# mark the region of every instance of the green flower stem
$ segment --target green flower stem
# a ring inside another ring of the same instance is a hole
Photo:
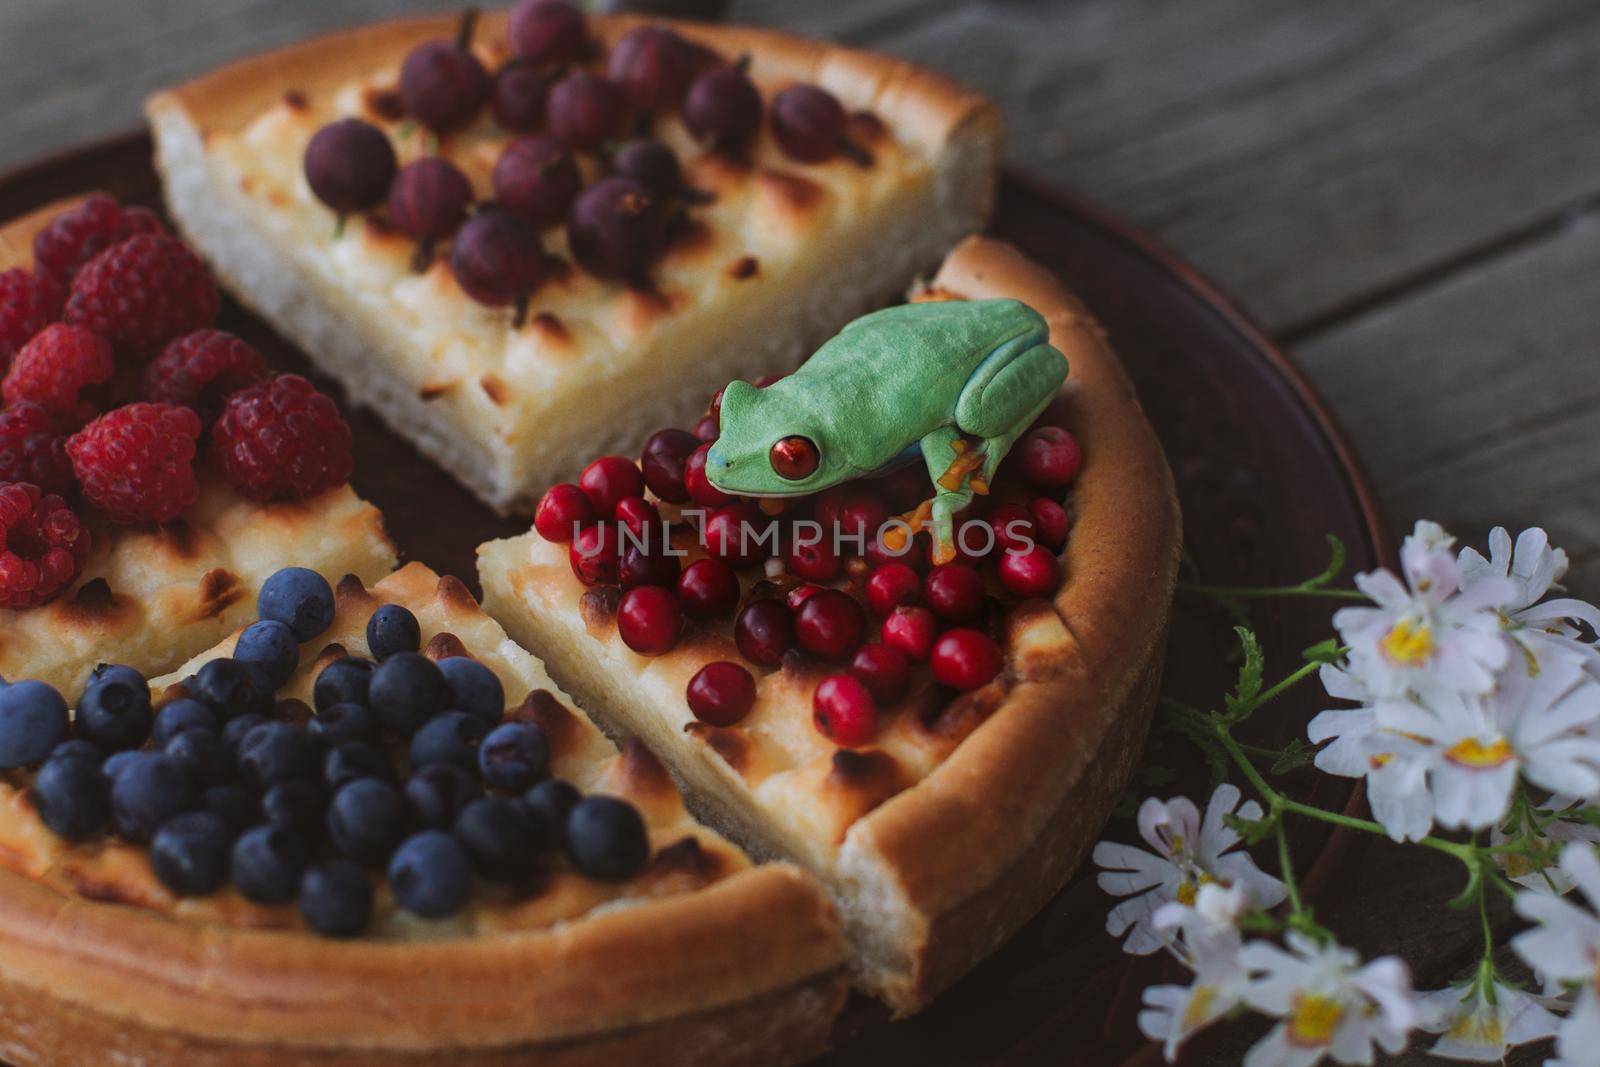
[[[1180,592],[1226,600],[1289,598],[1297,597],[1354,601],[1363,601],[1369,599],[1358,590],[1301,585],[1280,587],[1240,587],[1214,586],[1180,582],[1177,587]]]

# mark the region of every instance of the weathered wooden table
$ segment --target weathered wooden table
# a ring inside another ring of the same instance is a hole
[[[1096,200],[1143,227],[1211,274],[1301,363],[1327,397],[1367,463],[1397,531],[1425,515],[1480,543],[1490,525],[1544,524],[1574,558],[1568,585],[1591,598],[1600,594],[1600,33],[1600,7],[1585,0],[1342,2],[1262,0],[735,0],[733,17],[827,36],[923,60],[983,88],[1006,107],[1013,164]],[[145,92],[232,58],[337,25],[442,5],[436,0],[2,0],[0,13],[0,168],[136,122]],[[1435,988],[1470,968],[1475,955],[1473,917],[1412,909],[1448,897],[1457,870],[1377,844],[1326,905],[1324,918],[1364,952],[1398,951],[1414,964],[1418,988]]]

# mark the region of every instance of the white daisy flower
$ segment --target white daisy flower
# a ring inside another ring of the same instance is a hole
[[[1582,799],[1557,795],[1548,800],[1545,807],[1533,813],[1542,823],[1531,854],[1497,853],[1495,859],[1503,874],[1514,883],[1531,891],[1564,895],[1574,887],[1572,881],[1560,868],[1558,862],[1562,848],[1570,842],[1600,843],[1600,829],[1571,815],[1586,804]],[[1499,824],[1491,829],[1490,846],[1504,846],[1514,839]]]
[[[1368,798],[1374,817],[1396,841],[1419,839],[1431,830],[1434,805],[1427,789],[1426,741],[1381,728],[1375,706],[1325,710],[1308,724],[1308,738],[1321,746],[1314,758],[1314,765],[1328,774],[1367,779]],[[1359,677],[1335,665],[1323,665],[1319,676],[1330,697],[1371,704],[1375,699]]]
[[[1243,995],[1248,1006],[1283,1020],[1247,1053],[1244,1067],[1309,1067],[1328,1056],[1343,1064],[1372,1064],[1374,1043],[1390,1054],[1400,1052],[1419,1015],[1406,965],[1396,957],[1382,957],[1363,966],[1357,953],[1336,944],[1321,944],[1296,930],[1285,935],[1289,951],[1267,941],[1252,941],[1241,950],[1241,960],[1252,975]]]
[[[1188,986],[1172,984],[1147,987],[1143,994],[1144,1008],[1137,1017],[1140,1029],[1149,1038],[1162,1042],[1165,1058],[1173,1063],[1181,1044],[1198,1031],[1225,1016],[1240,1002],[1247,975],[1238,955],[1242,944],[1236,921],[1253,906],[1247,892],[1239,885],[1227,887],[1209,883],[1200,887],[1193,908],[1176,903],[1162,906],[1152,920],[1158,929],[1179,934],[1173,950],[1194,972],[1194,981]]]
[[[1356,586],[1378,606],[1343,608],[1332,619],[1349,651],[1350,670],[1377,696],[1392,696],[1421,689],[1443,689],[1481,693],[1490,690],[1495,675],[1509,660],[1509,649],[1495,605],[1516,597],[1515,586],[1509,579],[1483,575],[1469,591],[1462,591],[1460,566],[1450,551],[1454,541],[1436,524],[1421,521],[1400,548],[1404,581],[1385,569],[1356,575]]]
[[[1224,816],[1235,813],[1243,819],[1260,819],[1263,809],[1253,800],[1240,805],[1241,793],[1235,785],[1223,784],[1214,791],[1202,821],[1194,802],[1181,796],[1164,803],[1152,797],[1143,802],[1136,817],[1140,835],[1155,852],[1116,842],[1101,842],[1095,846],[1093,861],[1105,870],[1098,875],[1099,888],[1112,895],[1132,897],[1116,905],[1107,917],[1107,930],[1114,938],[1128,932],[1123,951],[1141,955],[1152,953],[1172,942],[1172,932],[1157,929],[1152,920],[1157,908],[1174,901],[1193,906],[1202,884],[1241,885],[1256,907],[1269,908],[1282,901],[1286,891],[1282,882],[1261,871],[1247,853],[1231,851],[1242,839],[1224,823]]]
[[[1559,1058],[1546,1061],[1545,1067],[1594,1067],[1600,1060],[1600,994],[1591,985],[1581,992],[1573,1009],[1557,1031],[1555,1047]]]
[[[1507,632],[1524,650],[1533,664],[1542,663],[1552,656],[1574,656],[1584,663],[1588,670],[1600,677],[1600,648],[1583,640],[1574,620],[1581,621],[1600,631],[1600,608],[1579,600],[1564,597],[1539,603],[1552,589],[1558,589],[1569,563],[1565,552],[1550,545],[1545,530],[1531,527],[1518,535],[1514,546],[1506,528],[1496,527],[1489,535],[1490,556],[1486,559],[1474,547],[1463,548],[1458,556],[1462,589],[1470,592],[1478,583],[1488,579],[1509,580],[1513,594],[1491,604],[1501,614]]]
[[[1489,1062],[1502,1060],[1511,1047],[1551,1037],[1562,1023],[1547,1007],[1557,1001],[1507,986],[1497,981],[1488,984],[1493,996],[1486,996],[1484,983],[1474,980],[1466,984],[1418,995],[1420,1029],[1443,1035],[1429,1049],[1434,1056],[1451,1059]]]
[[[1600,903],[1600,861],[1593,847],[1582,842],[1565,846],[1558,867],[1587,900],[1586,908],[1567,898],[1536,892],[1518,893],[1513,906],[1519,915],[1538,925],[1515,936],[1511,942],[1512,948],[1545,983],[1547,989],[1570,984],[1593,985],[1600,976],[1600,918],[1594,910]],[[1600,1040],[1592,1048],[1600,1051]]]

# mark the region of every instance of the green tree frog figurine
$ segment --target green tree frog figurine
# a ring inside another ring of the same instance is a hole
[[[944,563],[955,556],[952,516],[987,489],[1008,449],[1055,397],[1068,373],[1066,356],[1048,343],[1048,327],[1040,313],[1014,299],[911,303],[864,315],[822,346],[798,371],[762,389],[737,379],[726,387],[721,404],[720,435],[708,453],[705,472],[712,485],[726,493],[766,498],[806,495],[914,460],[919,453],[935,486],[935,496],[904,518],[912,532],[932,526],[935,560]]]

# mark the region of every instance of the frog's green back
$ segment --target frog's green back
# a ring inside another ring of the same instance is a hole
[[[796,373],[805,377],[823,376],[840,385],[883,384],[883,364],[900,365],[930,380],[963,382],[988,355],[1005,342],[1044,324],[1041,314],[1014,298],[977,301],[945,301],[898,305],[859,317],[822,346]]]

